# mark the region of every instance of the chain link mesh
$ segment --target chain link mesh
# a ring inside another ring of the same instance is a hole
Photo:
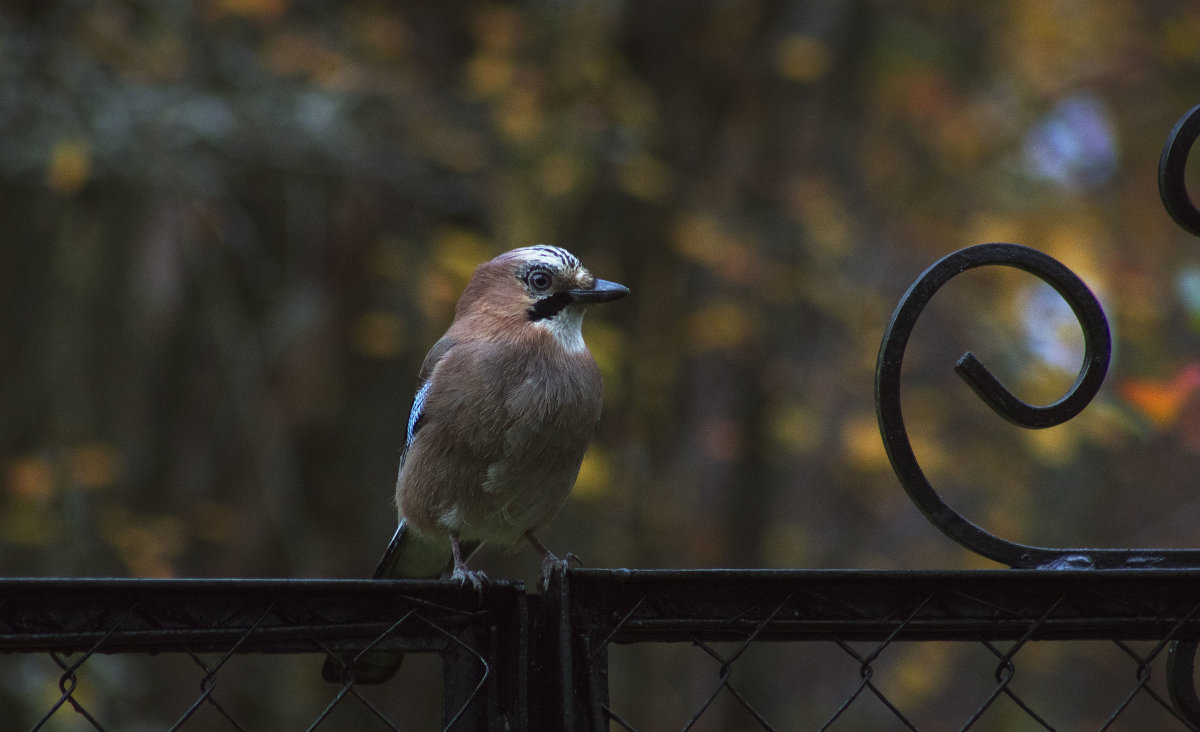
[[[1175,710],[1168,687],[1167,655],[1172,640],[1196,638],[1200,591],[1197,573],[1142,571],[1084,577],[1071,573],[837,573],[632,573],[571,571],[557,580],[566,616],[544,598],[510,585],[483,598],[447,583],[270,583],[269,589],[216,583],[94,584],[82,594],[76,581],[0,582],[0,712],[19,729],[72,730],[443,729],[561,729],[563,724],[541,712],[546,701],[564,690],[592,689],[583,705],[597,710],[598,725],[576,721],[570,729],[730,731],[747,730],[1076,730],[1197,729]],[[406,652],[399,676],[381,686],[321,681],[320,663],[328,653],[368,649]],[[606,680],[590,687],[563,670],[577,650],[586,673]],[[569,627],[572,639],[561,648],[551,627]],[[548,663],[554,653],[563,653],[563,664]]]

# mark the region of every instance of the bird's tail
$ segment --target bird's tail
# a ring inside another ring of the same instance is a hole
[[[449,542],[442,539],[432,541],[420,535],[410,527],[405,519],[401,519],[395,534],[381,558],[371,579],[436,579],[446,572],[452,564],[452,554]]]
[[[372,579],[437,579],[450,569],[454,562],[449,542],[441,539],[432,541],[418,534],[402,519],[374,574]],[[377,684],[385,682],[394,676],[403,661],[403,654],[393,651],[367,651],[331,654],[326,658],[322,671],[323,678],[328,682],[342,684],[352,681],[356,683]],[[464,559],[478,547],[478,543],[463,544]]]

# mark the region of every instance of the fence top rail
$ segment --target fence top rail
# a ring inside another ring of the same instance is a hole
[[[523,583],[490,582],[481,594],[450,581],[231,579],[16,578],[0,580],[0,652],[83,651],[94,649],[106,653],[237,648],[241,652],[312,652],[361,643],[386,633],[388,640],[379,647],[438,652],[459,628],[486,622],[498,613],[516,612],[525,595]]]
[[[613,591],[650,590],[661,592],[726,587],[749,588],[819,588],[823,591],[856,587],[885,591],[915,587],[958,587],[989,588],[1000,593],[1029,588],[1080,588],[1115,594],[1144,592],[1156,588],[1200,597],[1200,568],[1177,569],[1156,567],[1136,569],[926,569],[908,570],[872,569],[631,569],[571,568],[564,572],[573,589],[603,594]],[[39,598],[105,601],[108,597],[123,602],[133,598],[162,600],[185,599],[230,605],[255,601],[295,599],[336,605],[371,600],[407,599],[458,611],[474,611],[527,593],[523,581],[490,580],[480,592],[451,580],[422,580],[231,578],[178,578],[166,579],[38,577],[0,579],[0,609],[14,602],[36,602]]]
[[[585,623],[600,630],[610,642],[730,640],[754,635],[765,640],[839,638],[936,640],[1037,638],[1044,639],[1176,639],[1200,637],[1200,570],[962,570],[958,571],[820,570],[807,571],[671,570],[616,571],[574,570],[566,574],[567,590]]]
[[[571,569],[553,576],[550,591],[567,599],[575,623],[596,640],[618,642],[743,639],[752,633],[765,640],[866,639],[954,640],[959,639],[1200,639],[1200,570],[1143,569],[1139,570],[638,570]],[[438,651],[456,630],[537,609],[547,598],[527,593],[522,583],[491,582],[481,595],[452,581],[354,580],[24,578],[0,580],[0,652],[98,650],[106,652],[237,647],[241,652],[305,652],[356,645],[386,632],[390,649]]]

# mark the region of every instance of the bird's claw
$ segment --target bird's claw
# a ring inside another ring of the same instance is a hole
[[[464,565],[460,565],[455,567],[449,578],[458,581],[460,586],[464,586],[469,582],[478,594],[482,597],[484,586],[488,580],[487,576],[484,572],[470,569]]]
[[[541,581],[543,592],[548,591],[551,576],[556,572],[565,572],[569,569],[572,562],[581,567],[584,565],[579,555],[569,552],[561,559],[551,553],[547,552],[543,559],[541,570]]]

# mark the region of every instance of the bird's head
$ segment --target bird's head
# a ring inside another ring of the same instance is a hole
[[[630,292],[624,285],[596,278],[584,267],[578,258],[566,250],[555,246],[541,245],[512,250],[478,266],[456,307],[456,320],[480,319],[479,327],[487,327],[496,332],[518,333],[527,328],[546,329],[567,351],[579,351],[584,349],[580,328],[585,305],[619,299]]]

